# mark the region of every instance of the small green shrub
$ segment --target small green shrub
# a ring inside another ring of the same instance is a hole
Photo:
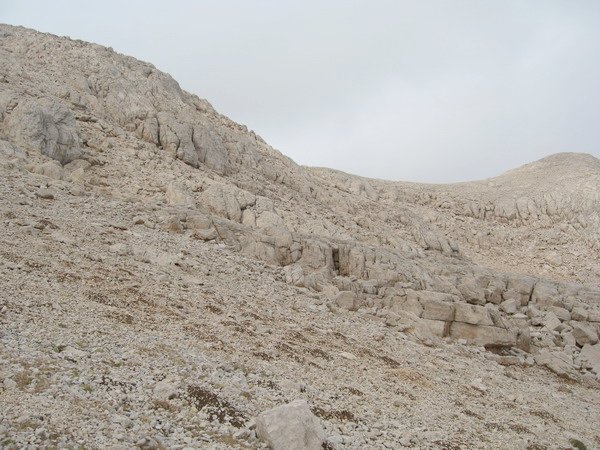
[[[571,445],[579,450],[587,450],[587,448],[585,444],[579,440],[577,439],[570,439],[569,441]]]

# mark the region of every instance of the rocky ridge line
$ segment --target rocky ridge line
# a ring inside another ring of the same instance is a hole
[[[147,206],[132,224],[202,242],[219,242],[246,256],[281,268],[288,284],[314,292],[326,301],[330,312],[344,315],[346,310],[371,318],[428,346],[444,338],[486,347],[499,364],[529,366],[537,363],[571,379],[598,379],[600,375],[600,299],[598,255],[599,205],[600,162],[591,156],[557,155],[484,182],[434,186],[368,180],[325,169],[302,168],[267,145],[259,136],[216,112],[207,102],[180,89],[175,80],[153,67],[99,46],[3,25],[0,31],[0,149],[7,168],[45,177],[50,187],[37,193],[40,198],[54,199],[52,183],[65,183],[86,193]],[[507,270],[505,262],[520,255],[529,270]],[[556,176],[568,181],[569,190],[552,181],[552,190],[539,181]],[[523,257],[523,242],[534,245],[533,257]],[[112,251],[127,256],[129,248],[117,246]],[[507,243],[512,253],[505,254],[501,244]],[[581,274],[568,272],[567,267],[581,269]],[[576,171],[565,169],[572,160]],[[500,262],[492,262],[497,251]]]

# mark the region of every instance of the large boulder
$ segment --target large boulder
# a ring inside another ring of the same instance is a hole
[[[336,304],[341,308],[346,309],[352,311],[357,311],[359,304],[357,294],[351,291],[343,291],[338,294],[336,300]]]
[[[548,312],[542,320],[542,324],[546,329],[550,331],[554,331],[561,327],[561,322],[554,312]]]
[[[486,302],[495,304],[499,304],[503,301],[502,294],[506,288],[506,284],[505,280],[493,278],[489,281],[488,285],[484,290]]]
[[[256,428],[257,436],[262,440],[273,450],[321,450],[325,437],[325,433],[317,418],[311,411],[307,402],[303,400],[296,400],[290,403],[276,407],[260,414],[256,420]]]
[[[571,321],[571,325],[573,328],[572,333],[576,340],[577,344],[582,346],[586,344],[594,344],[598,342],[599,338],[598,334],[594,326],[588,323],[583,322]]]
[[[450,326],[450,322],[444,321],[435,320],[427,319],[420,319],[422,323],[426,325],[426,326],[433,336],[441,338],[446,337],[449,335]]]
[[[393,312],[388,310],[385,314],[385,325],[392,327],[396,327],[397,330],[414,337],[420,341],[430,343],[434,338],[447,336],[447,332],[448,322],[426,319],[422,319],[410,312],[404,311]]]
[[[535,285],[531,297],[531,301],[535,304],[542,309],[546,309],[553,306],[561,306],[561,297],[559,294],[557,285],[555,283],[543,281],[538,281]]]
[[[407,311],[412,313],[419,317],[421,317],[423,311],[423,307],[419,301],[415,291],[408,290],[406,296],[401,296],[397,295],[392,297],[391,301],[390,310],[394,312],[403,311]]]
[[[576,378],[572,357],[563,352],[555,351],[550,351],[546,349],[542,349],[535,357],[535,362],[538,364],[546,367],[561,377],[572,378]]]
[[[474,304],[484,305],[486,302],[486,298],[484,289],[479,285],[475,279],[469,278],[462,281],[457,287],[459,291],[463,297],[465,301]]]
[[[161,146],[173,157],[177,158],[194,167],[198,167],[201,163],[221,174],[225,174],[229,170],[230,166],[227,149],[222,139],[209,123],[193,123],[183,120],[168,112],[159,112],[156,118],[147,118],[138,129],[138,133],[143,139]]]
[[[520,300],[521,306],[526,306],[529,302],[536,280],[531,277],[515,274],[509,276],[507,283],[507,291],[503,295],[503,299],[515,298]],[[512,293],[516,294],[516,297],[511,296]]]
[[[416,295],[423,309],[421,317],[425,319],[446,321],[450,321],[454,320],[454,301],[456,297],[452,295],[438,292],[425,290],[421,291],[415,291],[407,290],[407,298],[411,298],[412,296]]]
[[[460,322],[453,322],[450,326],[450,337],[454,339],[463,339],[471,344],[484,346],[501,347],[511,347],[516,345],[517,339],[516,332],[502,328],[493,326],[477,325]]]
[[[572,308],[571,315],[571,319],[577,321],[587,321],[588,319],[588,311],[583,308],[584,307],[579,306]]]
[[[423,311],[421,315],[422,318],[426,319],[442,321],[452,321],[454,318],[454,304],[433,299],[425,297],[422,297],[420,300],[421,305],[423,306]]]
[[[593,371],[600,376],[600,343],[594,345],[588,344],[584,345],[579,356],[583,366],[589,368]]]
[[[571,313],[565,308],[560,307],[556,306],[550,306],[552,307],[548,308],[550,312],[554,313],[558,319],[562,322],[567,322],[571,320]]]
[[[482,325],[493,326],[494,324],[488,309],[482,306],[473,305],[465,303],[455,303],[455,314],[454,319],[455,321],[477,325]]]
[[[21,100],[4,121],[3,128],[7,136],[16,144],[39,152],[58,161],[64,165],[76,159],[81,155],[80,140],[75,118],[70,110],[57,100],[47,97],[46,98]]]
[[[217,215],[236,222],[241,222],[242,214],[241,207],[236,194],[236,189],[227,185],[214,183],[209,186],[200,194],[199,199],[200,204],[205,207],[210,212]]]
[[[509,299],[503,301],[500,305],[500,309],[507,314],[516,314],[520,305],[520,300],[514,299],[516,298],[507,298]]]

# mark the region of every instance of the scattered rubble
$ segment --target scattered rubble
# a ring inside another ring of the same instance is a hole
[[[600,161],[589,155],[556,154],[489,180],[451,185],[426,185],[365,179],[328,169],[300,167],[266,144],[259,136],[215,111],[208,102],[182,90],[172,78],[152,66],[100,46],[0,24],[0,275],[3,281],[0,308],[0,447],[61,447],[316,448],[535,448],[568,446],[574,435],[589,448],[600,445],[600,435],[588,424],[599,422],[600,341]]]

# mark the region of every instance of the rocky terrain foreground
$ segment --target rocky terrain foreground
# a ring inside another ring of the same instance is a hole
[[[268,145],[258,135],[215,111],[207,101],[186,92],[168,75],[147,64],[101,46],[1,24],[0,39],[0,447],[109,448],[448,448],[563,449],[600,447],[600,161],[589,154],[556,154],[488,180],[448,185],[429,185],[367,179],[323,168],[301,167]]]

